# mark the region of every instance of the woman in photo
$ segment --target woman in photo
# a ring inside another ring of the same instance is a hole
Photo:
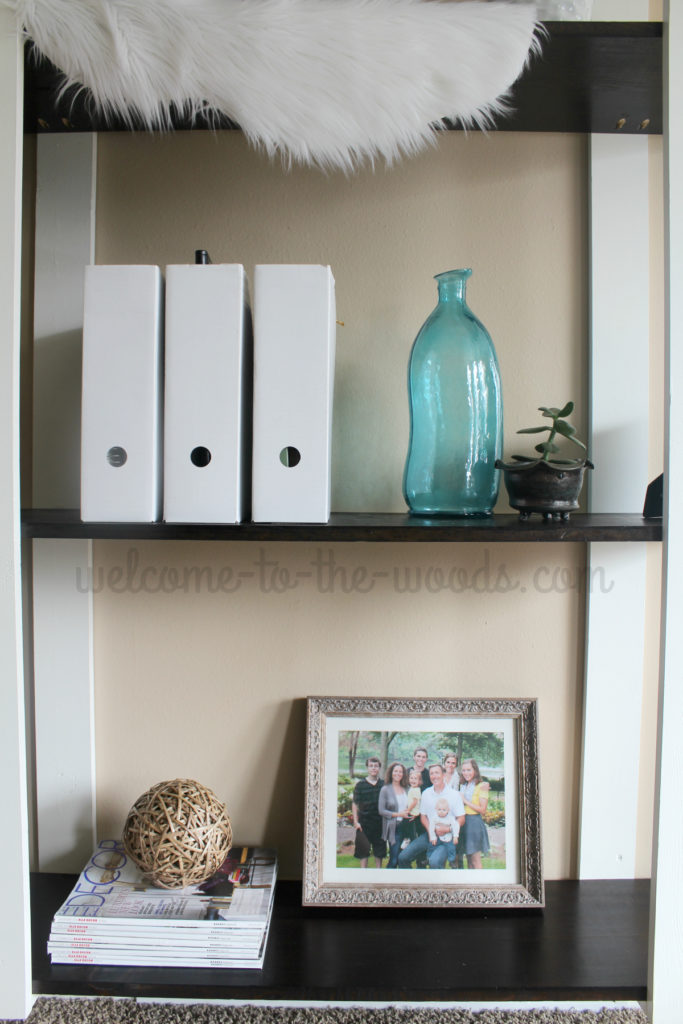
[[[482,854],[489,853],[490,847],[488,833],[483,817],[487,807],[489,795],[489,783],[482,780],[477,762],[471,758],[463,762],[461,769],[462,781],[460,791],[465,807],[465,822],[460,834],[458,844],[458,856],[466,855],[468,867],[474,869],[482,869]]]
[[[402,839],[400,824],[408,815],[407,779],[404,766],[398,762],[394,762],[388,767],[385,779],[385,784],[380,792],[378,808],[382,821],[382,837],[387,843],[389,847],[389,858],[386,868],[396,868]]]

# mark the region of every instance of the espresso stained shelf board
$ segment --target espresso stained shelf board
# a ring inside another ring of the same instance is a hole
[[[495,129],[507,131],[662,134],[662,22],[546,22],[542,55],[533,59],[511,91],[508,114],[495,120]],[[140,128],[134,117],[129,125],[115,119],[107,120],[96,112],[88,91],[72,89],[60,94],[61,74],[45,59],[37,59],[29,43],[25,64],[25,93],[24,124],[26,133],[85,131],[116,131]],[[171,118],[174,129],[235,129],[237,125],[226,119],[197,118],[193,122],[179,112]]]
[[[549,37],[540,56],[513,86],[510,103],[513,113],[495,126],[499,131],[548,131],[631,134],[662,134],[663,124],[662,51],[662,22],[592,22],[546,22]]]
[[[645,520],[639,514],[575,514],[567,521],[545,521],[537,516],[522,522],[516,514],[498,515],[483,519],[421,518],[399,513],[333,514],[327,524],[279,524],[248,523],[238,524],[96,523],[82,523],[78,510],[44,509],[27,509],[22,512],[22,531],[24,536],[36,538],[151,540],[291,541],[296,542],[485,542],[630,542],[662,541],[662,520]]]
[[[424,908],[302,908],[300,882],[278,881],[273,917],[263,970],[244,970],[67,965],[51,965],[46,950],[51,918],[76,881],[73,875],[41,874],[32,876],[33,985],[35,994],[266,1000],[287,999],[372,1001],[567,1000],[642,1000],[646,998],[649,907],[649,880],[547,881],[545,910],[428,909]],[[394,950],[410,950],[410,970],[398,969]]]

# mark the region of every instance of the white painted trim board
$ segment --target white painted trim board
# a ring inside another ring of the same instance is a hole
[[[683,499],[683,467],[680,454],[683,441],[683,319],[683,156],[683,67],[680,56],[683,51],[683,5],[679,0],[665,4],[664,60],[665,276],[666,285],[665,302],[667,330],[665,412],[664,577],[663,581],[662,642],[658,736],[658,757],[650,939],[649,999],[653,1024],[679,1024],[681,1017],[681,987],[683,976],[683,819],[679,807],[680,782],[683,777]]]
[[[84,267],[94,261],[94,238],[97,134],[44,135],[38,139],[34,311],[34,504],[38,507],[78,507],[80,499],[80,421]],[[92,541],[34,540],[33,607],[38,863],[39,870],[79,872],[95,844],[95,780],[94,689],[92,642],[92,591],[78,591],[77,579],[86,580],[92,561]]]
[[[591,384],[590,453],[596,471],[589,471],[590,510],[594,512],[641,512],[648,480],[649,389],[649,169],[647,136],[595,135],[590,140],[591,336],[590,369]],[[589,544],[583,744],[578,873],[580,878],[633,878],[636,866],[638,783],[643,675],[646,578],[646,549],[643,544]],[[596,798],[596,781],[614,777],[617,772],[624,784],[610,789],[609,821],[619,821],[619,828],[607,827],[603,801]]]
[[[10,10],[0,6],[0,136],[3,142],[0,152],[0,435],[4,441],[0,448],[0,665],[0,775],[3,785],[2,876],[6,881],[3,897],[3,926],[0,930],[0,1017],[23,1018],[32,1005],[31,982],[28,824],[26,769],[26,731],[24,694],[20,540],[19,417],[20,292],[23,135],[23,43]]]

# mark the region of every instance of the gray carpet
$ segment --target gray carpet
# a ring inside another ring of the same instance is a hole
[[[647,1024],[647,1016],[638,1009],[607,1008],[596,1011],[591,1010],[551,1009],[514,1010],[496,1009],[476,1010],[458,1009],[349,1007],[345,1008],[295,1008],[199,1004],[169,1004],[139,1003],[132,999],[73,999],[39,998],[27,1020],[27,1024]]]

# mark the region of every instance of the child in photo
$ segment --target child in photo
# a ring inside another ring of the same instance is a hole
[[[409,788],[407,794],[408,799],[407,810],[411,817],[419,817],[422,792],[421,785],[421,774],[419,770],[414,769],[409,772],[408,781]]]
[[[456,847],[459,831],[459,826],[456,819],[451,810],[449,802],[446,798],[441,798],[436,801],[434,812],[429,819],[429,838],[432,845],[445,844],[447,852],[447,860],[452,866],[456,859]],[[436,835],[435,828],[437,824],[450,826],[450,831],[439,836]]]
[[[405,819],[401,825],[402,842],[400,847],[404,848],[418,835],[416,823],[419,819],[422,791],[421,785],[422,775],[420,769],[414,768],[408,773],[407,810],[409,818]]]

